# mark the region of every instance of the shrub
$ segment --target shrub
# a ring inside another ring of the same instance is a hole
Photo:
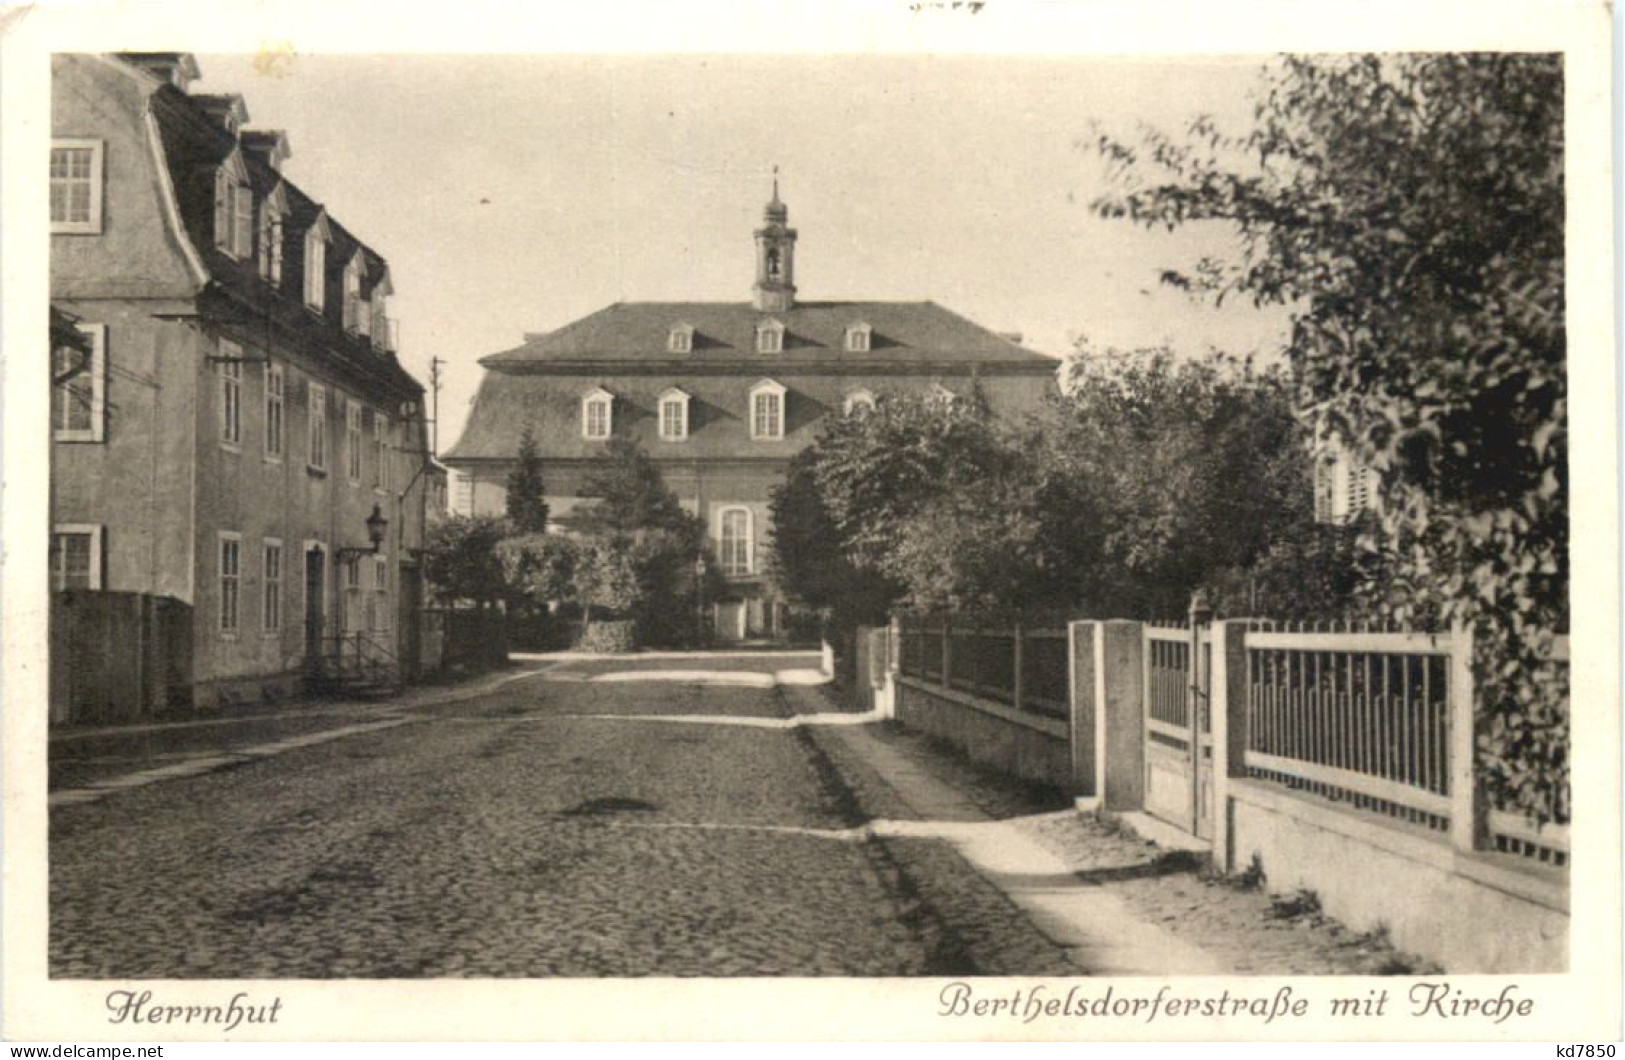
[[[576,647],[581,651],[608,654],[629,652],[635,649],[634,624],[630,619],[588,622]]]

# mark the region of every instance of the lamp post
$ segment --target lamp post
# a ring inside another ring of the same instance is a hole
[[[338,551],[339,559],[344,560],[370,554],[375,555],[379,552],[386,536],[389,520],[382,513],[379,504],[375,503],[371,513],[365,521],[370,547],[341,547]]]

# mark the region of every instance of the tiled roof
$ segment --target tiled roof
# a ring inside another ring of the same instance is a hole
[[[342,326],[342,270],[360,247],[368,266],[361,293],[366,297],[387,268],[386,262],[329,216],[328,221],[333,240],[326,255],[324,311],[319,317],[303,304],[304,236],[323,209],[313,198],[249,151],[241,154],[257,204],[271,189],[281,186],[290,210],[284,221],[283,279],[275,290],[258,276],[258,264],[252,257],[238,261],[216,247],[213,230],[215,175],[219,165],[237,148],[237,140],[207,117],[195,98],[169,84],[154,90],[152,104],[182,221],[214,284],[205,301],[214,307],[278,321],[298,333],[308,347],[329,350],[335,367],[351,376],[380,383],[398,391],[422,392],[422,385],[401,367],[393,354],[374,350],[368,338],[344,334]]]
[[[531,336],[518,348],[486,356],[480,363],[495,370],[552,364],[617,363],[681,360],[693,363],[759,361],[763,364],[813,359],[836,362],[910,364],[972,363],[1055,367],[1055,360],[1025,348],[932,302],[827,301],[798,303],[785,312],[764,312],[745,302],[619,302],[550,333]],[[785,325],[783,352],[757,353],[756,326],[772,319]],[[871,330],[870,352],[846,352],[845,331],[853,324],[868,324]],[[679,324],[693,327],[692,353],[668,354],[669,333]]]
[[[614,395],[613,426],[615,436],[635,438],[657,459],[682,460],[744,458],[787,459],[815,439],[825,416],[842,414],[846,396],[863,389],[882,400],[889,394],[922,393],[939,384],[962,396],[979,386],[995,414],[1014,418],[1033,414],[1056,385],[1052,374],[981,374],[920,372],[905,376],[775,373],[766,369],[749,373],[689,376],[651,372],[556,374],[489,372],[484,376],[462,436],[442,458],[447,464],[481,460],[512,460],[521,432],[529,425],[544,460],[580,460],[603,456],[604,444],[581,437],[581,398],[599,387]],[[764,378],[786,387],[783,440],[763,441],[750,438],[748,414],[750,390]],[[658,436],[658,396],[675,385],[689,395],[689,439],[680,442],[664,441]]]

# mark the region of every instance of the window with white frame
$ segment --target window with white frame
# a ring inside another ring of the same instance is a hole
[[[313,382],[309,388],[308,450],[307,462],[311,468],[321,471],[325,471],[327,464],[326,388]]]
[[[600,389],[587,394],[582,400],[582,436],[590,440],[601,440],[609,438],[613,430],[612,414],[613,395],[604,390]]]
[[[469,516],[473,515],[474,497],[474,479],[466,473],[458,473],[455,477],[453,491],[452,509],[455,514]]]
[[[389,573],[387,557],[380,555],[373,557],[373,586],[371,610],[369,617],[369,629],[376,632],[387,631],[390,625],[389,618]]]
[[[361,482],[363,474],[363,432],[362,417],[363,407],[361,403],[352,399],[345,402],[346,418],[346,453],[347,477],[352,485],[357,485]]]
[[[393,447],[390,437],[390,418],[382,413],[376,413],[374,421],[374,429],[378,447],[378,466],[375,470],[375,486],[382,492],[388,493],[393,487]]]
[[[370,327],[370,334],[374,348],[382,350],[390,348],[389,337],[389,320],[387,308],[387,294],[382,288],[375,288],[370,307],[371,322]]]
[[[779,353],[783,351],[784,333],[784,325],[776,320],[770,320],[758,324],[756,330],[756,348],[759,353]]]
[[[219,342],[219,359],[217,363],[219,380],[220,438],[223,445],[232,448],[240,447],[242,428],[242,349],[238,344],[222,338]]]
[[[102,589],[102,527],[98,525],[67,524],[54,526],[52,534],[50,556],[51,584],[55,590],[89,589]]]
[[[263,595],[262,628],[265,633],[275,633],[280,631],[282,624],[283,586],[283,547],[280,539],[266,538],[263,544]]]
[[[872,392],[864,388],[850,392],[845,398],[842,409],[847,416],[860,415],[865,415],[875,408],[876,400]]]
[[[260,276],[274,287],[281,287],[284,250],[283,212],[275,198],[267,198],[261,206],[259,228],[258,267]]]
[[[106,417],[105,392],[107,371],[106,324],[81,324],[75,325],[91,346],[88,352],[71,346],[58,347],[53,354],[52,425],[54,438],[59,441],[88,442],[104,442]]]
[[[361,570],[362,557],[352,555],[343,561],[343,579],[345,604],[343,618],[345,631],[358,631],[365,628],[364,601]]]
[[[342,320],[345,330],[356,331],[360,327],[361,310],[360,290],[362,262],[359,252],[346,264],[342,278]]]
[[[849,352],[868,352],[871,348],[871,341],[872,331],[869,325],[865,323],[856,323],[847,327],[845,335],[845,349]]]
[[[323,310],[325,305],[326,266],[325,260],[326,244],[324,232],[318,226],[310,228],[305,237],[304,272],[304,300],[307,305],[319,311]]]
[[[685,324],[680,324],[675,326],[670,330],[668,338],[668,352],[677,353],[692,353],[693,341],[693,328]]]
[[[752,514],[747,507],[728,507],[720,510],[718,517],[718,534],[720,566],[724,575],[737,577],[752,574],[753,547],[752,524]]]
[[[758,383],[750,392],[750,413],[751,438],[758,440],[778,440],[784,437],[784,413],[785,387],[769,380]]]
[[[683,441],[688,437],[689,427],[689,408],[690,396],[680,389],[672,388],[664,392],[659,398],[659,432],[662,439],[668,441]]]
[[[214,229],[216,246],[225,253],[237,259],[245,259],[253,253],[253,198],[252,191],[239,167],[229,162],[216,171],[215,208],[215,224]]]
[[[264,455],[267,460],[280,461],[283,455],[285,446],[286,398],[285,366],[267,361],[265,369],[265,424]]]
[[[372,460],[372,484],[375,489],[381,489],[384,484],[383,476],[385,463],[383,456],[384,435],[387,421],[381,412],[374,412],[372,422],[371,448]]]
[[[49,189],[51,232],[64,234],[97,234],[102,231],[103,143],[99,140],[77,139],[53,140],[50,157],[50,185]]]
[[[240,628],[241,559],[241,541],[239,533],[221,532],[219,538],[219,629],[223,634],[234,635]]]

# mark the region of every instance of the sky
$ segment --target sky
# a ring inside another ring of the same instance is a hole
[[[1274,354],[1285,336],[1285,317],[1234,304],[1216,311],[1156,282],[1161,269],[1232,251],[1231,236],[1219,228],[1151,232],[1093,216],[1088,204],[1109,187],[1090,145],[1096,128],[1132,137],[1140,123],[1176,132],[1201,113],[1234,130],[1245,130],[1260,59],[1144,59],[891,55],[540,56],[298,55],[270,65],[244,55],[203,55],[197,92],[239,92],[255,127],[285,129],[293,150],[283,172],[391,263],[403,364],[428,385],[430,357],[443,358],[439,443],[442,452],[457,439],[481,375],[477,360],[622,300],[747,300],[753,278],[753,233],[770,193],[774,165],[798,236],[796,281],[801,299],[932,300],[994,330],[1022,332],[1029,347],[1061,357],[1081,335],[1096,347],[1167,344],[1178,350]]]

